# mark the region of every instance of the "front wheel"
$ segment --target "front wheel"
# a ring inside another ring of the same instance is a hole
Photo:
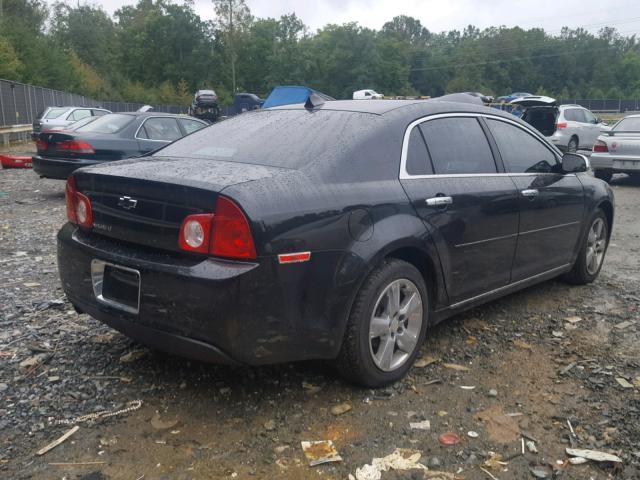
[[[578,257],[572,269],[564,278],[569,282],[575,284],[587,284],[593,282],[597,277],[602,267],[609,239],[607,219],[603,211],[598,209],[591,218],[587,232],[582,242]]]
[[[422,274],[412,265],[399,259],[387,259],[369,275],[359,291],[351,311],[341,351],[337,360],[337,367],[344,376],[355,383],[368,387],[380,387],[396,381],[405,375],[413,363],[425,338],[428,312],[428,293]]]

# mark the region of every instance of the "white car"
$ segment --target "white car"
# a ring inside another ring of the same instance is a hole
[[[533,126],[545,136],[557,147],[563,151],[575,152],[580,149],[591,149],[602,131],[610,129],[600,119],[587,109],[579,105],[572,105],[566,104],[558,106],[555,99],[544,96],[526,96],[514,100],[509,103],[523,108],[522,119]]]
[[[609,131],[602,132],[593,147],[593,152],[590,158],[592,168],[596,177],[608,182],[610,181],[614,173],[625,173],[636,178],[640,177],[640,115],[630,115],[618,121]]]
[[[364,89],[366,90],[361,90],[353,92],[353,100],[379,99],[385,98],[384,97],[384,95],[376,92],[374,90],[368,89]]]

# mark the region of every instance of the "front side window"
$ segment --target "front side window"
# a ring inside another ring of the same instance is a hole
[[[491,119],[487,119],[486,121],[496,142],[507,171],[511,173],[551,173],[557,162],[555,155],[539,140],[518,127],[505,122]]]
[[[420,128],[424,136],[433,165],[436,174],[464,174],[497,173],[497,168],[488,141],[477,119],[469,117],[452,117],[427,121],[421,124]]]
[[[596,124],[597,122],[595,115],[593,115],[590,111],[586,110],[583,110],[583,115],[584,113],[586,123]]]

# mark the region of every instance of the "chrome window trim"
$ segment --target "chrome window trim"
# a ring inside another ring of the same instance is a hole
[[[558,164],[560,159],[557,152],[550,146],[546,142],[540,135],[519,124],[519,123],[503,117],[486,113],[468,113],[458,112],[456,113],[434,114],[423,117],[410,123],[405,130],[402,145],[401,158],[399,180],[440,178],[490,177],[501,176],[522,176],[555,175],[552,173],[511,173],[507,172],[455,174],[435,174],[412,175],[407,172],[406,166],[408,151],[409,138],[413,128],[425,122],[443,118],[458,118],[462,117],[485,118],[504,122],[515,126],[535,138],[546,148],[552,153]]]
[[[151,119],[166,118],[175,120],[180,130],[180,125],[175,117],[167,116],[151,116],[145,119],[144,119],[137,129],[134,135],[134,139],[139,140],[150,141],[155,142],[170,143],[179,139],[183,137],[184,135],[175,140],[163,140],[143,138],[138,137],[138,134],[143,125],[149,120]]]

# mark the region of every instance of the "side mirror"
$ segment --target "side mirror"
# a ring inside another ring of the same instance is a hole
[[[568,173],[573,173],[584,172],[588,171],[590,166],[589,161],[587,157],[581,154],[573,153],[568,152],[563,155],[561,164],[563,172]]]

